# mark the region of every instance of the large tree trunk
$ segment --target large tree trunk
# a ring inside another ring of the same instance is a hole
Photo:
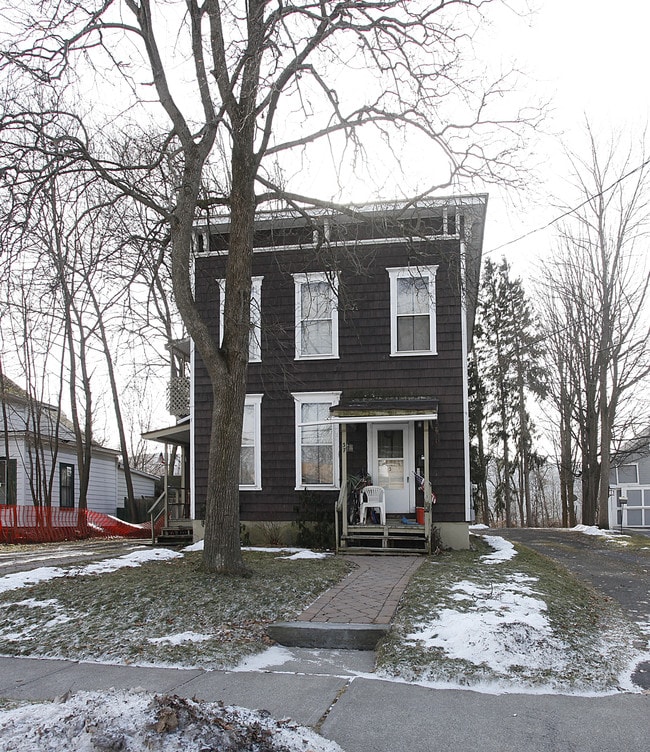
[[[246,386],[250,321],[250,302],[255,204],[253,173],[242,168],[250,165],[251,156],[243,156],[233,164],[233,201],[231,207],[231,232],[226,274],[226,291],[224,311],[224,334],[222,346],[227,371],[220,380],[217,371],[207,364],[213,386],[213,406],[206,506],[206,541],[204,551],[204,567],[214,571],[241,572],[245,570],[239,542],[239,484],[241,439]]]

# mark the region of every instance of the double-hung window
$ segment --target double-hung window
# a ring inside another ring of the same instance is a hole
[[[239,485],[241,490],[261,490],[261,408],[262,394],[255,394],[246,396],[244,411],[240,461],[240,474]]]
[[[59,478],[60,508],[74,508],[75,502],[75,494],[74,465],[70,463],[65,463],[61,462],[59,465]]]
[[[340,392],[329,393],[294,393],[296,425],[296,488],[327,488],[334,489],[339,487],[338,453],[339,449],[338,426],[330,421],[330,407],[339,403]]]
[[[249,359],[251,363],[261,362],[261,291],[263,276],[252,277],[250,309]],[[223,342],[225,319],[225,279],[218,279],[217,283],[219,287],[220,342]]]
[[[295,324],[295,359],[313,359],[338,358],[338,309],[337,305],[338,289],[338,275],[318,272],[318,273],[294,274],[296,319]]]
[[[427,355],[436,353],[436,312],[435,285],[437,266],[417,266],[414,267],[389,268],[391,317],[391,355]]]

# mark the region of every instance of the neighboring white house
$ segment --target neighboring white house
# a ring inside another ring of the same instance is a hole
[[[650,436],[646,436],[640,438],[630,450],[619,461],[615,461],[610,476],[609,521],[610,527],[650,527]]]
[[[31,399],[27,393],[4,376],[0,394],[0,505],[8,504],[24,506],[49,502],[53,508],[79,508],[79,472],[74,431],[72,425],[54,406]],[[125,484],[123,493],[120,481],[124,474],[118,467],[119,451],[93,444],[91,451],[90,475],[87,496],[87,509],[115,516],[118,506],[124,506]],[[153,496],[155,477],[137,473],[138,495]]]

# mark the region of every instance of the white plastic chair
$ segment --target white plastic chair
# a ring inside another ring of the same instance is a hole
[[[365,524],[366,518],[366,511],[371,508],[378,509],[380,513],[380,517],[381,525],[386,525],[385,492],[383,487],[377,486],[366,486],[362,491],[360,510],[360,520],[361,524]]]

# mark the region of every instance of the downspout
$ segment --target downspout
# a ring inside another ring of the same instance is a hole
[[[423,472],[424,478],[424,499],[425,521],[425,538],[427,554],[431,554],[433,537],[432,532],[432,499],[429,491],[432,487],[429,480],[430,462],[429,439],[429,420],[423,420],[423,430],[424,434],[423,438],[424,464]]]
[[[461,317],[462,369],[463,430],[464,478],[465,508],[465,521],[471,523],[471,490],[470,467],[470,442],[469,419],[469,390],[468,367],[468,342],[466,288],[466,250],[465,241],[460,239],[460,277]]]

